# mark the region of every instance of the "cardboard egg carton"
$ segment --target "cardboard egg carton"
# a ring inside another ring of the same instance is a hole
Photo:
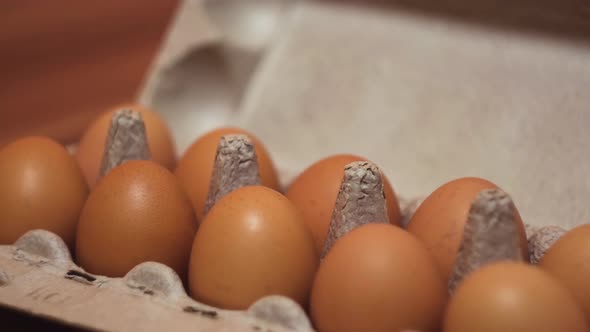
[[[52,320],[57,320],[73,326],[95,330],[120,331],[130,330],[145,331],[161,331],[165,330],[182,331],[299,331],[303,332],[312,331],[311,325],[302,308],[289,298],[274,295],[262,298],[243,311],[221,310],[195,301],[186,294],[180,278],[172,269],[160,263],[148,262],[137,265],[122,278],[109,278],[88,273],[74,263],[67,247],[59,236],[45,230],[34,230],[25,234],[13,245],[0,246],[0,304]]]
[[[499,7],[492,0],[431,2],[425,1],[182,0],[160,51],[137,98],[160,113],[169,123],[181,154],[197,136],[219,125],[239,125],[255,133],[267,145],[285,185],[307,165],[329,154],[346,152],[363,155],[377,163],[392,183],[407,217],[420,201],[403,199],[425,196],[441,184],[455,177],[478,176],[490,179],[511,194],[524,222],[533,228],[553,224],[567,228],[590,221],[590,211],[586,208],[590,187],[587,177],[590,167],[587,150],[590,96],[590,23],[588,7],[571,8],[547,1],[509,3]],[[129,330],[278,331],[309,331],[310,325],[302,310],[290,300],[278,297],[263,298],[246,311],[219,310],[196,302],[187,296],[177,275],[164,265],[147,262],[136,267],[121,279],[89,275],[73,263],[62,241],[48,232],[36,231],[23,237],[13,246],[0,246],[0,304],[34,315],[88,328],[117,331]]]
[[[511,195],[524,221],[535,226],[558,225],[568,228],[590,221],[586,203],[590,194],[590,184],[586,179],[590,169],[587,150],[590,96],[590,12],[587,5],[562,6],[550,1],[517,3],[500,6],[489,0],[432,2],[428,1],[315,1],[253,0],[187,1],[183,4],[191,9],[182,10],[147,79],[139,100],[154,107],[171,125],[180,154],[201,134],[219,125],[235,124],[251,131],[264,142],[281,173],[285,185],[305,167],[332,153],[352,153],[364,156],[378,164],[400,196],[407,198],[426,196],[443,183],[458,177],[475,176],[489,179]],[[197,19],[198,8],[207,21]]]

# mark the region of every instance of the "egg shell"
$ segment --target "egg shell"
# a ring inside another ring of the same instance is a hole
[[[189,272],[189,282],[191,295],[197,300],[212,305],[227,309],[245,309],[261,297],[268,295],[283,295],[291,298],[303,306],[307,305],[309,293],[318,262],[312,237],[304,223],[301,214],[293,204],[280,193],[264,186],[246,186],[238,189],[226,195],[214,205],[201,224],[192,248]]]
[[[319,332],[374,331],[401,331],[405,330],[430,331],[437,331],[441,321],[447,297],[446,287],[439,275],[434,261],[428,252],[418,240],[403,229],[387,224],[374,223],[361,226],[340,238],[321,263],[313,285],[310,309],[312,320]]]
[[[584,310],[589,325],[590,323],[590,224],[586,224],[577,227],[567,232],[549,248],[539,263],[540,267],[553,275],[572,292]]]
[[[89,272],[112,277],[122,277],[132,268],[138,264],[147,261],[154,261],[168,265],[186,280],[186,275],[191,246],[197,226],[195,217],[189,201],[173,174],[162,166],[151,161],[128,161],[114,169],[100,180],[91,193],[82,211],[77,233],[76,251],[78,263]]]
[[[366,158],[354,155],[346,154],[340,154],[327,157],[314,163],[305,170],[292,182],[287,191],[286,195],[303,213],[305,220],[313,235],[318,253],[323,249],[326,239],[330,222],[342,180],[345,166],[353,162],[366,160]],[[401,225],[401,214],[397,197],[388,179],[384,176],[384,189],[386,200],[389,222],[394,225]]]
[[[84,133],[80,140],[76,151],[75,156],[83,171],[88,183],[92,189],[98,180],[100,167],[105,148],[106,139],[111,122],[112,115],[118,110],[125,109],[131,109],[140,113],[145,125],[148,144],[152,160],[160,164],[168,169],[173,170],[176,163],[176,148],[168,126],[158,114],[145,106],[137,104],[130,103],[116,106],[100,115],[96,120],[91,123]]]
[[[545,331],[574,331],[585,332],[589,330],[582,310],[568,290],[553,277],[539,268],[529,264],[512,262],[497,262],[485,266],[469,275],[457,289],[450,301],[445,316],[443,332],[504,331],[532,332]]]
[[[497,185],[487,180],[474,177],[467,177],[453,180],[442,185],[425,199],[415,212],[407,227],[408,231],[421,240],[433,256],[445,281],[450,278],[463,235],[465,225],[471,205],[480,191],[487,189],[498,189]],[[525,229],[519,213],[515,211],[521,239],[520,243],[523,257],[528,258],[528,244]]]
[[[184,189],[190,198],[197,216],[198,220],[202,220],[214,165],[217,148],[220,140],[222,136],[232,134],[242,134],[247,136],[254,144],[258,162],[261,184],[275,190],[280,189],[277,173],[269,154],[261,141],[252,134],[242,129],[235,127],[222,127],[209,132],[196,139],[194,143],[187,149],[179,161],[174,174],[180,179]]]
[[[63,146],[51,139],[44,137],[26,137],[4,146],[0,151],[0,244],[11,244],[27,231],[35,229],[44,229],[57,234],[73,249],[76,227],[81,210],[88,195],[88,188],[81,171],[75,160]]]

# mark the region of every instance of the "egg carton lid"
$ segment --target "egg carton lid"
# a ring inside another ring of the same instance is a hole
[[[209,331],[296,331],[307,332],[313,330],[304,310],[295,302],[287,297],[276,295],[261,298],[244,311],[219,309],[197,302],[187,295],[180,279],[174,271],[165,265],[154,262],[145,262],[136,266],[122,278],[111,278],[88,273],[72,261],[69,250],[61,238],[53,233],[43,230],[28,231],[12,245],[0,245],[0,305],[48,319],[63,322],[73,326],[95,330],[122,331],[128,330],[157,331],[169,330],[184,331],[204,330]]]
[[[154,106],[170,123],[181,152],[200,134],[218,125],[237,124],[253,132],[266,144],[286,184],[300,171],[322,157],[337,153],[356,153],[376,162],[391,181],[397,193],[405,197],[425,196],[444,183],[457,177],[476,176],[489,179],[511,195],[524,221],[535,226],[558,225],[568,228],[590,221],[586,203],[590,195],[590,161],[587,153],[590,95],[587,88],[590,84],[590,21],[586,11],[543,1],[533,3],[486,7],[494,1],[482,0],[435,4],[423,1],[402,2],[444,10],[473,13],[473,17],[510,21],[517,12],[528,13],[517,22],[534,21],[561,31],[578,32],[560,34],[482,24],[445,15],[428,15],[395,2],[375,1],[340,1],[225,0],[203,2],[213,37],[200,39],[180,55],[165,42],[161,56],[148,77],[141,100]],[[195,21],[188,19],[173,29],[177,36],[188,30]]]

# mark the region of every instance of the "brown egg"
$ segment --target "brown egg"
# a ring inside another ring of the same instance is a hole
[[[586,224],[575,228],[569,231],[553,244],[553,246],[545,253],[540,262],[540,267],[556,277],[562,284],[569,288],[583,308],[588,322],[590,325],[590,228],[590,224]]]
[[[312,289],[310,309],[312,319],[319,332],[374,331],[392,331],[415,330],[424,332],[437,330],[441,321],[447,295],[446,285],[442,281],[432,258],[420,242],[404,230],[391,225],[374,223],[360,226],[338,240],[320,265]]]
[[[196,220],[189,201],[173,174],[162,166],[151,161],[129,161],[114,169],[100,180],[91,193],[82,211],[77,233],[76,251],[78,263],[89,272],[113,277],[122,277],[132,268],[138,264],[147,261],[153,261],[165,264],[175,270],[181,278],[186,278],[186,274],[191,247],[196,229]]]
[[[146,129],[147,138],[152,160],[171,170],[175,167],[176,159],[176,152],[174,142],[169,129],[167,125],[159,115],[145,106],[137,104],[124,104],[115,107],[99,116],[86,130],[79,142],[78,148],[75,153],[76,158],[82,169],[88,183],[91,188],[95,185],[99,175],[99,171],[105,147],[106,138],[110,124],[111,118],[114,112],[123,108],[128,108],[141,113]]]
[[[504,331],[527,332],[552,331],[584,332],[589,331],[582,310],[567,289],[549,274],[536,267],[525,263],[505,262],[500,262],[487,265],[469,275],[458,288],[449,302],[444,322],[444,332]]]
[[[44,229],[55,233],[61,237],[69,247],[73,249],[76,227],[81,209],[88,195],[88,188],[81,171],[74,159],[63,146],[49,138],[41,137],[28,137],[16,141],[5,146],[0,151],[0,244],[11,244],[27,231],[35,229]]]
[[[411,219],[407,229],[424,243],[426,247],[434,257],[445,280],[449,280],[462,239],[465,224],[471,204],[479,192],[486,189],[498,189],[496,185],[484,179],[471,177],[457,179],[446,183],[437,189],[420,205]],[[522,257],[528,257],[528,244],[524,226],[517,210],[516,214],[521,232],[521,239]]]
[[[190,292],[194,298],[205,303],[227,309],[244,309],[260,298],[267,295],[283,295],[291,298],[305,307],[318,262],[312,238],[297,208],[281,194],[265,186],[247,186],[236,190],[226,195],[214,205],[201,224],[194,241],[190,262],[189,275]]]
[[[318,161],[309,167],[294,180],[287,191],[286,195],[303,213],[305,220],[313,235],[318,253],[323,249],[332,215],[343,176],[345,166],[352,162],[366,160],[366,159],[359,156],[343,154],[341,155],[334,155]],[[389,181],[385,177],[384,186],[388,216],[391,224],[396,225],[401,225],[401,215],[398,201],[394,191]]]
[[[179,161],[175,173],[190,198],[197,216],[198,220],[202,220],[205,204],[207,197],[215,159],[218,144],[222,136],[232,134],[243,134],[248,136],[253,141],[258,160],[261,184],[275,190],[279,190],[279,183],[277,173],[273,163],[265,147],[256,137],[242,129],[233,127],[223,127],[209,132],[197,139],[187,150]]]

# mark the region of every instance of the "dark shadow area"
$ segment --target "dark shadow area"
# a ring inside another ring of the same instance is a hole
[[[0,307],[0,321],[2,321],[2,331],[10,332],[11,331],[17,331],[21,332],[26,331],[44,331],[65,332],[69,332],[90,331],[92,330],[71,326],[48,319],[30,315],[16,310],[4,307]]]
[[[530,33],[538,33],[552,35],[560,38],[575,39],[590,44],[590,2],[583,0],[518,0],[512,1],[490,0],[441,0],[437,1],[425,0],[324,0],[322,1],[365,5],[369,4],[380,9],[402,10],[423,15],[447,17],[451,19],[475,25],[486,26],[497,29],[507,29]]]

